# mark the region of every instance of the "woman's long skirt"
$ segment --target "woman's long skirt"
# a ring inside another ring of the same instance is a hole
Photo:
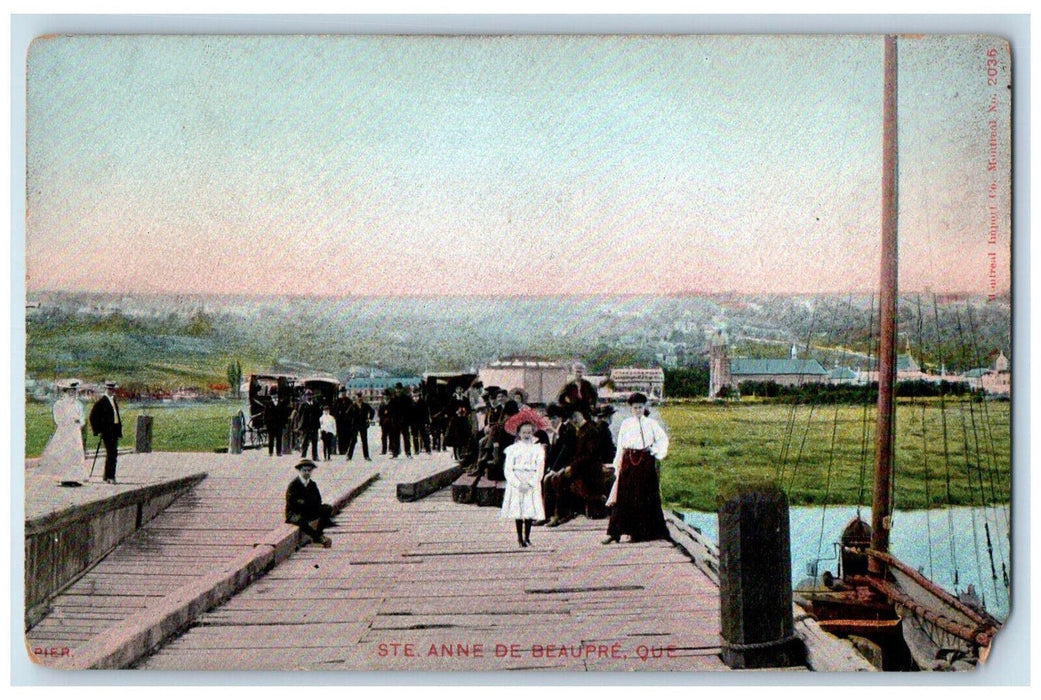
[[[42,452],[39,462],[37,473],[54,479],[59,482],[80,482],[86,480],[87,474],[84,464],[85,460],[84,449],[80,424],[72,422],[57,426],[56,431]]]
[[[613,506],[606,534],[616,539],[627,533],[634,542],[670,538],[662,510],[658,476],[653,455],[649,451],[628,449],[624,451],[618,477],[616,500]]]
[[[473,434],[470,427],[470,420],[465,416],[456,415],[451,417],[445,434],[444,441],[445,446],[463,448],[468,446]]]

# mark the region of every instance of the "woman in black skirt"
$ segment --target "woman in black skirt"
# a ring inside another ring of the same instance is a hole
[[[667,455],[669,444],[668,437],[657,421],[645,416],[647,397],[638,391],[628,398],[632,416],[624,420],[619,431],[614,464],[616,479],[607,503],[611,510],[606,539],[603,544],[618,543],[622,535],[629,535],[632,542],[662,539],[671,540],[664,518],[660,495],[657,462]]]

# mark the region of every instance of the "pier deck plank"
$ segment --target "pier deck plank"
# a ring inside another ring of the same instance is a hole
[[[560,671],[727,671],[719,658],[719,589],[680,551],[666,542],[601,546],[607,521],[578,518],[556,528],[534,527],[531,548],[519,548],[512,521],[500,519],[498,509],[454,502],[447,488],[416,502],[398,502],[395,483],[424,458],[378,462],[383,477],[341,513],[338,526],[328,531],[334,548],[306,547],[221,606],[201,616],[190,630],[140,663],[139,668],[169,670],[439,670],[474,671],[538,669]]]
[[[270,457],[262,450],[235,455],[202,453],[194,454],[154,453],[120,456],[117,486],[94,483],[72,490],[34,479],[31,468],[28,472],[26,500],[26,513],[45,514],[48,508],[56,509],[100,499],[124,489],[204,471],[209,475],[191,492],[183,496],[120,545],[52,600],[48,614],[25,634],[28,648],[68,648],[73,656],[77,648],[210,571],[235,559],[284,521],[284,490],[295,474],[296,456]],[[327,500],[374,470],[368,463],[348,462],[341,459],[320,463],[315,476]]]

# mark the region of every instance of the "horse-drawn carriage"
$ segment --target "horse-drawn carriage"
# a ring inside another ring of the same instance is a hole
[[[245,449],[267,446],[267,430],[264,417],[265,409],[270,405],[275,392],[286,407],[287,426],[292,424],[287,420],[307,392],[311,392],[313,402],[319,406],[332,406],[342,384],[335,377],[325,376],[312,376],[301,378],[294,375],[274,373],[270,374],[252,374],[249,379],[248,402],[249,417],[244,417],[243,424],[242,444]],[[293,439],[291,434],[289,443],[293,445]]]
[[[294,375],[282,374],[252,374],[249,379],[248,398],[248,407],[249,415],[243,420],[242,448],[258,448],[267,445],[267,433],[264,417],[265,408],[271,404],[272,396],[277,393],[280,400],[292,406],[298,380]]]

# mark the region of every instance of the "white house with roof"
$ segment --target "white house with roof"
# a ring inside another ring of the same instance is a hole
[[[1010,365],[1008,360],[1000,350],[991,367],[975,368],[963,374],[961,378],[975,391],[980,391],[993,396],[1010,396],[1011,390],[1011,381]]]

